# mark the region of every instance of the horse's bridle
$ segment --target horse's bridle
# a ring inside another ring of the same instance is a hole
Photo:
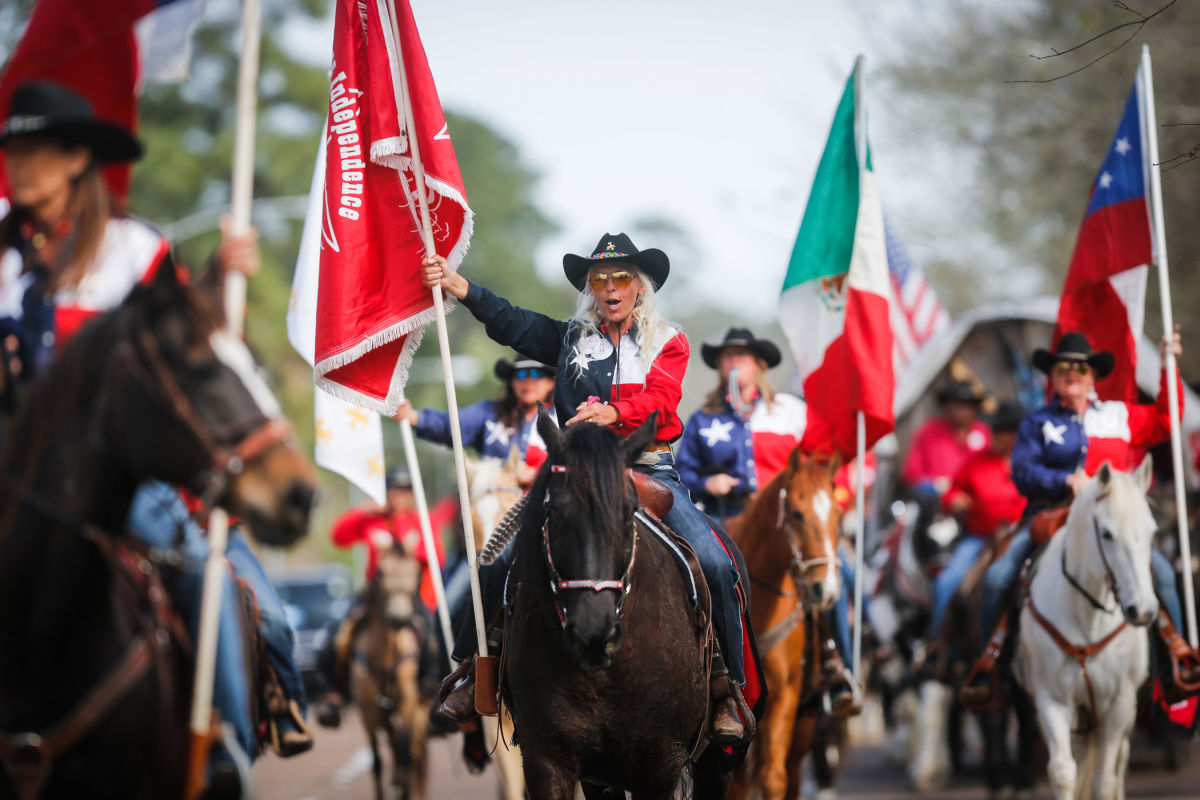
[[[835,555],[818,557],[805,560],[800,550],[790,523],[787,519],[786,509],[787,487],[780,487],[778,499],[777,532],[785,533],[792,553],[792,560],[789,566],[793,573],[793,579],[797,585],[797,590],[803,591],[804,577],[809,569],[825,565],[830,565],[836,569],[840,569],[842,563],[836,547],[832,549]]]
[[[551,551],[549,536],[549,515],[546,513],[542,528],[543,547],[545,560],[550,573],[550,589],[555,601],[554,606],[561,626],[565,629],[567,622],[567,615],[565,606],[558,597],[560,591],[589,590],[596,592],[611,590],[619,592],[615,612],[615,621],[620,622],[625,600],[632,588],[631,575],[636,560],[638,536],[636,522],[631,523],[632,537],[629,560],[621,579],[614,580],[590,579],[580,579],[566,580],[562,578],[554,563]],[[565,474],[569,472],[569,468],[563,465],[550,465],[550,473]],[[543,500],[544,509],[549,509],[549,489]]]
[[[229,480],[242,472],[245,467],[293,438],[293,430],[285,419],[268,417],[231,447],[223,446],[201,417],[194,403],[189,399],[166,362],[155,338],[146,327],[138,327],[136,339],[141,354],[149,364],[148,371],[131,343],[124,341],[118,347],[121,352],[134,366],[134,375],[145,388],[158,387],[165,393],[176,417],[206,453],[209,469],[203,481],[204,490],[201,495],[205,507],[210,507],[227,487]]]

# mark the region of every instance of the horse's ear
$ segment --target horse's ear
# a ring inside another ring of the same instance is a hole
[[[515,444],[511,447],[504,465],[504,470],[506,473],[515,474],[519,468],[524,459],[519,447]]]
[[[556,457],[563,447],[564,436],[557,424],[550,416],[543,404],[539,404],[537,424],[537,430],[546,444],[548,455],[552,458]]]
[[[1106,491],[1109,487],[1113,473],[1113,468],[1109,460],[1105,460],[1100,467],[1096,474],[1096,478],[1099,484],[1101,492]]]
[[[1153,458],[1148,452],[1142,462],[1135,471],[1133,476],[1137,485],[1143,493],[1148,493],[1153,479]]]
[[[794,472],[800,468],[807,458],[807,454],[803,452],[798,444],[789,454],[788,463],[787,467],[789,471]]]
[[[654,440],[657,430],[658,411],[653,411],[641,425],[626,437],[622,444],[627,463],[631,466],[641,454]]]
[[[836,477],[843,464],[843,457],[840,451],[834,451],[829,457],[825,463],[826,470],[831,479]]]

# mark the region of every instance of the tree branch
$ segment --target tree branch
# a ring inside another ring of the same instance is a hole
[[[1131,8],[1122,0],[1112,0],[1112,6],[1136,15],[1139,19],[1116,25],[1072,47],[1060,51],[1052,48],[1052,54],[1046,55],[1029,54],[1031,58],[1039,61],[1069,54],[1125,28],[1133,27],[1134,29],[1125,40],[1078,68],[1048,79],[1026,79],[1005,81],[1012,84],[1027,83],[1042,84],[1057,81],[1079,73],[1120,50],[1139,34],[1147,23],[1176,4],[1177,0],[1171,0],[1151,14],[1146,15]]]

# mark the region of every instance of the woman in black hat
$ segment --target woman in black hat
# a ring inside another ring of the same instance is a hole
[[[1012,455],[1012,475],[1018,489],[1028,502],[1023,518],[1025,524],[1013,537],[1006,552],[991,564],[985,576],[981,612],[981,651],[996,637],[1003,641],[1004,631],[997,631],[1004,600],[1023,563],[1034,551],[1029,521],[1036,512],[1068,504],[1106,460],[1121,471],[1136,467],[1146,450],[1168,439],[1170,422],[1167,406],[1167,374],[1163,368],[1158,399],[1154,404],[1134,404],[1116,400],[1100,401],[1095,394],[1095,382],[1112,372],[1116,360],[1111,352],[1094,352],[1085,334],[1073,331],[1063,335],[1053,352],[1038,348],[1031,357],[1035,366],[1050,377],[1051,401],[1027,415],[1020,426]],[[1183,625],[1174,569],[1161,551],[1152,548],[1152,570],[1156,591],[1169,620],[1160,619],[1159,630],[1165,640],[1173,639],[1171,659],[1179,662],[1179,681],[1174,688],[1180,696],[1200,691],[1200,658],[1181,638],[1170,636]],[[984,705],[992,698],[995,659],[982,658],[960,696],[967,705]],[[1177,358],[1182,351],[1178,326],[1170,338],[1164,337],[1159,349],[1164,358],[1168,345]],[[1174,673],[1164,676],[1164,684],[1174,683]]]
[[[10,205],[0,224],[0,395],[12,409],[21,381],[34,379],[55,359],[68,338],[88,319],[116,307],[135,285],[154,276],[161,269],[175,269],[168,242],[149,225],[126,214],[104,184],[100,169],[105,165],[133,161],[142,155],[142,146],[130,131],[97,118],[85,98],[55,83],[37,82],[18,86],[0,132]],[[288,713],[271,721],[279,733],[280,753],[289,755],[307,750],[313,743],[304,726],[305,694],[292,654],[292,633],[281,602],[242,536],[235,529],[230,532],[229,559],[236,573],[253,587],[259,603],[268,657],[292,703]],[[179,548],[191,557],[207,553],[207,540],[189,515],[176,488],[149,482],[139,489],[130,514],[130,528],[144,541],[167,548],[175,547],[177,530],[184,530],[185,539]],[[227,624],[222,626],[214,700],[225,720],[235,726],[240,743],[252,759],[258,753],[258,739],[250,717],[239,634]],[[232,269],[252,275],[260,266],[255,234],[237,237],[226,234],[210,266],[213,272]],[[186,578],[171,584],[177,607],[198,610],[200,583]],[[232,591],[223,592],[222,620],[237,622]]]
[[[546,458],[545,448],[536,429],[537,412],[540,404],[552,404],[556,370],[554,366],[517,354],[513,362],[502,358],[495,363],[494,374],[504,384],[500,397],[479,402],[461,409],[459,416],[463,444],[484,457],[506,459],[515,445],[526,460],[520,481],[523,486],[531,482],[536,470]],[[419,438],[448,446],[452,442],[448,412],[432,409],[415,410],[407,399],[397,412],[396,419],[407,419]]]
[[[713,695],[727,698],[714,704],[714,738],[727,742],[739,741],[747,734],[732,698],[745,682],[742,654],[742,622],[736,597],[737,569],[679,480],[669,444],[683,433],[678,411],[689,353],[687,338],[679,328],[663,320],[657,311],[656,293],[666,282],[671,267],[665,253],[656,249],[639,250],[625,234],[605,234],[589,256],[564,255],[563,264],[567,279],[580,293],[574,317],[561,321],[515,306],[447,268],[441,256],[423,261],[425,286],[443,288],[483,322],[491,339],[558,368],[554,405],[567,426],[586,422],[609,427],[624,437],[658,411],[657,439],[634,467],[662,481],[676,497],[665,523],[691,543],[702,565],[713,600],[713,623],[731,679]],[[442,712],[461,721],[473,706],[473,681],[466,681],[442,704]],[[475,647],[473,620],[466,621],[453,654],[460,662],[470,657]],[[508,553],[486,569],[508,571]],[[498,606],[499,596],[488,596],[485,613]],[[715,668],[714,678],[725,683],[721,668]],[[501,581],[485,581],[499,590]]]
[[[703,406],[690,417],[678,448],[676,464],[681,479],[703,510],[720,520],[740,514],[749,496],[770,481],[786,466],[790,453],[798,447],[807,452],[815,449],[806,433],[825,438],[810,428],[809,409],[805,401],[791,394],[775,392],[765,374],[783,360],[779,349],[772,341],[758,338],[746,328],[729,328],[720,344],[702,344],[701,353],[704,363],[718,373],[717,384],[707,397]],[[819,649],[823,665],[820,674],[833,676],[829,686],[833,711],[837,717],[857,712],[856,701],[862,695],[855,679],[843,662],[851,654],[848,592],[844,590],[826,618],[834,644]],[[842,579],[845,587],[853,586],[853,559],[842,555]]]

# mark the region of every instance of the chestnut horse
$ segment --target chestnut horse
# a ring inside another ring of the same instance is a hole
[[[786,467],[752,498],[742,515],[727,521],[728,530],[743,553],[751,579],[751,614],[769,695],[766,711],[746,761],[735,775],[731,796],[744,799],[757,789],[769,800],[798,797],[801,760],[810,751],[816,727],[816,709],[807,710],[816,696],[816,615],[831,608],[841,592],[838,555],[838,533],[842,512],[834,500],[833,478],[839,466],[837,459],[820,459],[803,454],[797,447],[790,456]]]
[[[304,535],[315,490],[313,468],[278,415],[278,406],[241,341],[220,330],[220,308],[198,290],[180,285],[173,268],[162,268],[151,283],[137,287],[122,305],[85,326],[36,385],[10,426],[0,469],[0,786],[0,797],[179,798],[184,791],[191,670],[173,627],[152,559],[161,557],[132,545],[124,526],[139,483],[154,479],[186,488],[237,513],[260,541],[288,545]]]

